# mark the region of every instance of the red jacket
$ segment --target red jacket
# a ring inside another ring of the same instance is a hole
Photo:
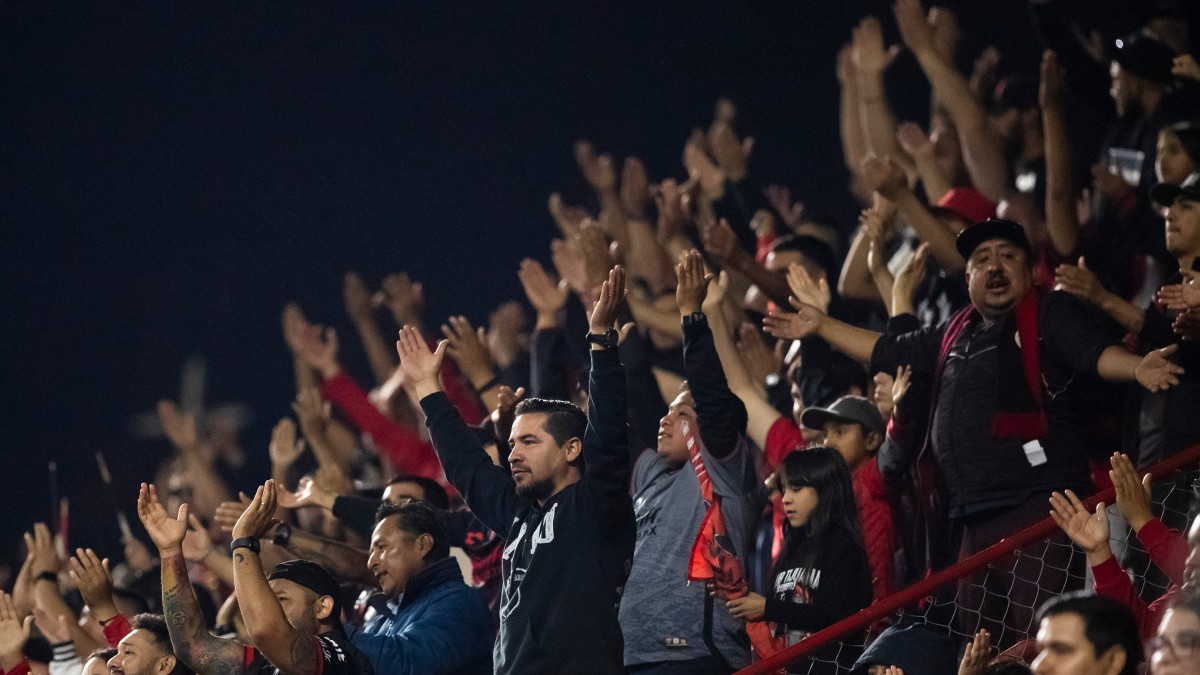
[[[1183,582],[1185,563],[1189,553],[1186,540],[1180,532],[1169,528],[1155,517],[1145,524],[1137,536],[1150,555],[1151,560],[1169,579],[1172,584],[1163,596],[1147,605],[1135,590],[1129,577],[1113,556],[1092,568],[1096,593],[1116,600],[1127,606],[1133,613],[1138,623],[1141,636],[1145,639],[1153,636],[1164,613]]]

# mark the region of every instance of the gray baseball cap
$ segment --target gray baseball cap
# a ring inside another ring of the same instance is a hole
[[[867,431],[882,434],[886,433],[886,425],[878,409],[873,402],[863,396],[847,395],[839,398],[827,408],[808,408],[801,414],[801,422],[803,426],[813,429],[822,429],[826,422],[833,420],[857,423],[863,426]]]

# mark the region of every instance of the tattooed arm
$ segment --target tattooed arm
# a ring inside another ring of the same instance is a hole
[[[272,588],[267,579],[257,552],[247,547],[238,547],[233,552],[234,588],[248,633],[256,647],[268,661],[286,675],[315,675],[320,672],[322,664],[319,660],[320,649],[316,642],[317,621],[327,617],[334,605],[333,597],[322,596],[317,614],[306,617],[314,619],[311,631],[303,631],[292,625],[284,611],[281,603],[305,604],[305,597],[289,597],[289,594],[300,592],[287,587]],[[273,480],[269,480],[259,487],[253,499],[234,526],[232,533],[234,540],[262,537],[271,527],[276,504],[276,488]]]
[[[163,609],[175,657],[200,675],[236,675],[242,673],[244,646],[235,641],[217,638],[208,633],[194,590],[188,579],[185,560],[182,554],[182,543],[187,530],[187,504],[181,505],[176,518],[171,518],[160,503],[154,485],[141,484],[138,502],[138,516],[160,552]]]
[[[193,588],[188,579],[185,559],[180,552],[169,557],[163,556],[161,563],[161,572],[163,611],[176,657],[199,675],[233,675],[242,673],[245,647],[236,641],[214,637],[208,632]]]

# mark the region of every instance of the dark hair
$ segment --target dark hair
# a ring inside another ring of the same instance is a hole
[[[1083,620],[1085,627],[1085,636],[1092,645],[1095,655],[1099,656],[1114,647],[1119,646],[1125,650],[1126,661],[1120,675],[1136,675],[1143,653],[1137,624],[1130,610],[1123,604],[1110,598],[1096,595],[1089,591],[1075,591],[1052,598],[1039,608],[1036,619],[1038,623],[1049,617],[1072,612]]]
[[[105,647],[96,649],[91,652],[84,658],[84,662],[93,658],[99,658],[103,660],[107,663],[107,661],[117,654],[117,649],[113,647]]]
[[[806,534],[810,537],[820,537],[832,528],[841,529],[856,542],[861,545],[863,541],[858,511],[854,497],[850,471],[840,453],[826,446],[816,446],[806,449],[792,451],[785,457],[778,470],[775,487],[781,492],[788,487],[796,488],[810,486],[815,489],[819,497],[817,505],[804,527]]]
[[[132,630],[144,630],[151,634],[156,645],[168,655],[174,656],[174,653],[167,625],[162,614],[141,613],[134,616],[130,621]],[[171,675],[191,675],[192,672],[180,659],[175,658],[175,668],[171,671]]]
[[[53,658],[53,649],[48,640],[44,636],[38,635],[32,635],[26,641],[20,650],[29,661],[44,664],[49,664]]]
[[[1183,150],[1192,163],[1194,171],[1200,171],[1200,124],[1186,121],[1169,125],[1162,130],[1173,133],[1177,137]]]
[[[436,481],[427,477],[408,474],[398,474],[388,482],[388,486],[403,483],[412,483],[420,486],[424,494],[423,501],[440,510],[449,510],[450,504],[448,496],[444,488]]]
[[[841,267],[835,252],[826,242],[809,235],[796,235],[792,234],[778,238],[769,250],[774,253],[796,252],[801,254],[814,265],[824,271],[828,279],[836,279]],[[831,288],[837,285],[831,283]]]
[[[1170,600],[1167,609],[1180,609],[1189,611],[1200,617],[1200,590],[1189,588],[1178,593]]]
[[[1032,671],[1029,666],[1022,662],[1018,661],[1002,661],[1004,662],[994,663],[987,667],[985,671],[986,675],[1032,675]]]
[[[547,417],[543,428],[552,436],[557,444],[561,446],[573,438],[583,438],[587,424],[587,416],[579,407],[567,401],[530,398],[518,403],[515,409],[515,416],[536,413],[546,413]]]
[[[436,562],[449,556],[449,547],[448,538],[441,513],[430,505],[422,502],[411,502],[404,504],[393,504],[385,501],[379,508],[376,514],[376,525],[389,517],[397,517],[397,528],[416,536],[430,534],[434,543],[423,559],[427,562]]]

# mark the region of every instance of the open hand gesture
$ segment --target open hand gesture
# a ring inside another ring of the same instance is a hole
[[[680,254],[675,270],[677,280],[676,295],[676,303],[682,317],[701,311],[708,291],[709,282],[715,277],[712,273],[706,273],[700,253],[693,249]]]
[[[1060,528],[1088,557],[1089,561],[1093,566],[1112,556],[1109,542],[1110,527],[1104,502],[1097,504],[1094,514],[1090,514],[1082,502],[1071,490],[1066,490],[1065,494],[1053,491],[1050,501],[1052,507],[1051,517]]]
[[[247,537],[261,537],[278,522],[274,518],[277,502],[276,486],[273,480],[269,479],[258,488],[250,503],[233,527],[232,538],[237,539]]]
[[[30,568],[31,579],[36,579],[42,574],[47,573],[58,574],[61,565],[55,548],[54,539],[47,524],[38,522],[34,524],[33,532],[24,534],[25,543],[32,561]]]
[[[243,493],[239,493],[239,497],[240,501],[231,501],[221,502],[218,506],[214,514],[213,519],[214,523],[218,525],[222,531],[229,532],[250,503],[250,498]]]
[[[1157,293],[1159,302],[1165,304],[1168,309],[1177,310],[1184,310],[1200,308],[1200,272],[1189,270],[1181,270],[1183,281],[1177,284],[1163,286]]]
[[[591,143],[585,140],[580,140],[574,144],[575,159],[585,179],[597,193],[611,192],[616,189],[616,174],[612,158],[609,154],[597,155]]]
[[[602,333],[616,326],[625,297],[625,273],[622,266],[616,265],[609,272],[608,277],[601,286],[598,298],[591,313],[589,323],[589,330],[594,333]],[[619,332],[626,333],[632,328],[634,324],[626,324]]]
[[[173,446],[185,452],[196,448],[200,442],[194,414],[184,414],[172,401],[164,399],[157,402],[157,414],[164,433]]]
[[[966,645],[963,658],[959,665],[958,675],[985,675],[991,655],[990,640],[990,634],[987,630],[981,629],[975,635],[973,640]]]
[[[816,307],[802,302],[796,302],[792,305],[797,311],[793,313],[774,311],[763,319],[764,328],[765,332],[777,338],[782,339],[798,340],[816,333],[825,316],[823,312]]]
[[[465,316],[450,316],[440,330],[446,338],[448,352],[455,360],[465,375],[473,381],[484,382],[491,378],[496,369],[491,355],[486,346],[486,331],[481,327],[476,330]]]
[[[302,478],[295,493],[277,485],[277,497],[279,505],[285,508],[293,509],[311,506],[317,506],[332,510],[336,495],[326,490],[310,477]]]
[[[290,467],[300,456],[303,452],[305,445],[303,440],[298,440],[296,424],[290,418],[284,417],[273,428],[271,440],[269,444],[269,454],[272,464],[279,467]]]
[[[1104,290],[1095,275],[1087,268],[1085,259],[1082,255],[1078,260],[1077,265],[1061,264],[1055,270],[1055,288],[1069,293],[1093,305],[1099,305]]]
[[[885,49],[883,40],[881,23],[875,16],[867,16],[861,20],[856,28],[852,32],[851,61],[856,70],[865,75],[872,76],[880,75],[896,58],[900,52],[900,48],[897,44]]]
[[[140,487],[137,506],[138,516],[154,544],[158,548],[161,558],[181,553],[182,542],[187,532],[188,504],[182,503],[175,518],[169,516],[159,500],[155,486],[151,484],[142,483]]]
[[[414,281],[404,272],[387,275],[382,281],[381,290],[373,295],[372,302],[375,306],[385,305],[392,314],[395,321],[399,324],[403,325],[407,324],[420,325],[425,305],[422,282]]]
[[[1135,533],[1140,531],[1144,525],[1154,517],[1151,508],[1151,474],[1146,474],[1140,479],[1128,455],[1120,453],[1114,453],[1110,461],[1112,469],[1108,472],[1116,491],[1116,505]]]
[[[828,282],[824,274],[814,278],[805,267],[797,263],[789,264],[787,275],[787,281],[794,300],[806,305],[810,305],[824,312],[828,311],[832,296]]]
[[[359,323],[373,319],[372,310],[371,294],[367,288],[361,276],[356,272],[351,271],[344,274],[343,287],[343,299],[346,312],[353,322]]]
[[[521,261],[518,275],[527,298],[537,314],[537,327],[553,327],[558,325],[558,314],[566,302],[569,290],[565,279],[556,284],[538,261],[527,258]]]
[[[22,619],[11,596],[0,590],[0,666],[7,670],[14,668],[20,661],[23,647],[30,636],[34,616],[27,616]]]
[[[92,612],[104,619],[116,610],[112,597],[113,583],[107,558],[102,559],[91,549],[81,549],[76,550],[76,556],[69,560],[71,578],[75,582],[86,605],[91,608]]]
[[[1144,388],[1153,393],[1165,390],[1179,383],[1178,375],[1184,374],[1184,368],[1168,360],[1178,349],[1178,345],[1174,344],[1164,348],[1152,351],[1145,355],[1136,369],[1135,374],[1137,380]]]
[[[438,376],[449,341],[445,340],[440,341],[435,351],[430,350],[423,337],[414,326],[405,326],[400,330],[397,345],[397,350],[400,360],[400,368],[408,381],[412,383],[419,393],[425,388],[435,391],[440,390]]]

